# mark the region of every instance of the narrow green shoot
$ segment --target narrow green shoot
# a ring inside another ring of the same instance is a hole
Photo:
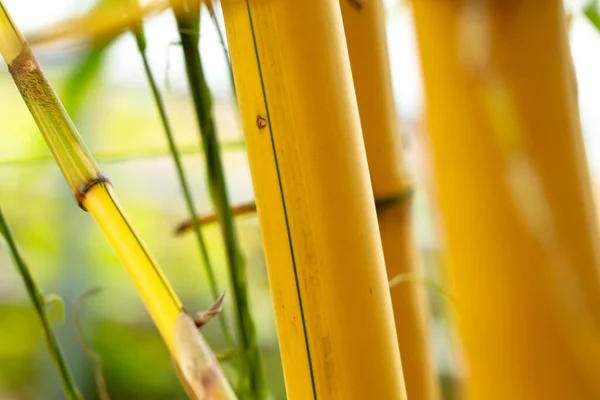
[[[213,298],[217,298],[221,292],[219,289],[199,220],[192,217],[197,215],[197,210],[193,200],[191,191],[181,159],[181,157],[168,119],[165,105],[148,61],[146,53],[146,42],[142,19],[140,18],[134,22],[131,29],[136,39],[136,44],[142,60],[146,76],[152,92],[168,144],[171,155],[175,164],[180,185],[190,217],[194,221],[193,228],[198,244]],[[225,340],[230,348],[235,348],[235,343],[229,326],[225,317],[224,313],[220,313],[219,319]],[[130,0],[132,7],[134,11],[133,15],[140,15],[138,0]]]
[[[10,251],[14,263],[23,280],[28,295],[41,323],[48,350],[59,375],[66,397],[70,400],[79,400],[83,398],[77,388],[61,349],[60,345],[53,332],[51,326],[46,310],[46,302],[25,261],[21,254],[15,239],[1,209],[0,210],[0,234],[4,237]]]
[[[96,287],[85,292],[77,298],[73,306],[73,310],[72,314],[77,338],[84,351],[92,361],[94,366],[94,375],[98,396],[100,400],[110,400],[110,399],[105,378],[103,371],[103,362],[101,357],[86,341],[85,336],[82,330],[80,320],[80,309],[82,301],[89,297],[97,294],[103,290],[102,288]]]
[[[213,0],[206,0],[204,3],[208,11],[218,36],[219,41],[223,51],[225,59],[226,59],[228,68],[230,83],[232,87],[232,91],[235,99],[237,102],[237,97],[235,88],[235,84],[231,62],[229,52],[226,43],[225,36],[221,27],[213,5]]]
[[[212,97],[204,75],[199,49],[200,7],[196,2],[183,0],[169,0],[177,21],[184,58],[188,81],[200,130],[208,174],[209,189],[226,248],[230,279],[235,305],[241,362],[240,377],[246,381],[239,391],[243,396],[255,400],[265,399],[268,395],[257,340],[256,331],[249,307],[249,300],[245,264],[240,251],[232,213],[230,208],[222,160],[215,125],[212,114]]]

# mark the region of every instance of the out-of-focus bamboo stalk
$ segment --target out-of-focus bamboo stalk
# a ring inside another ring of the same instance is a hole
[[[428,129],[445,232],[448,265],[456,294],[457,319],[465,350],[468,369],[467,397],[474,399],[587,399],[600,398],[600,300],[598,236],[575,99],[563,5],[560,0],[486,1],[458,1],[412,0],[425,83]]]
[[[367,163],[339,5],[337,1],[309,0],[299,1],[251,0],[230,0],[222,3],[240,109],[242,117],[275,310],[288,399],[405,399],[405,391],[392,310]]]
[[[403,156],[396,110],[393,96],[385,30],[384,6],[381,0],[373,0],[362,3],[340,0],[349,55],[374,195],[376,199],[396,196],[402,200],[378,208],[379,227],[389,279],[402,275],[422,274],[422,266],[415,246],[411,221],[411,196],[400,195],[412,190]],[[425,400],[439,398],[439,391],[429,342],[428,315],[425,287],[417,282],[409,281],[390,288],[397,333],[408,397]]]

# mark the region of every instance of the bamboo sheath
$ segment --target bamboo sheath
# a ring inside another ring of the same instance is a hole
[[[562,1],[556,0],[498,1],[464,1],[412,0],[426,91],[427,122],[447,249],[447,262],[456,293],[457,319],[465,350],[468,368],[467,399],[588,399],[600,397],[600,323],[600,301],[598,237],[576,106]]]
[[[419,275],[423,272],[416,250],[411,223],[411,185],[403,158],[397,115],[393,96],[385,30],[384,8],[381,0],[366,1],[361,4],[346,0],[340,0],[348,49],[372,184],[375,199],[393,198],[403,199],[378,208],[378,218],[388,277],[390,279],[403,274]],[[409,398],[426,400],[440,398],[429,340],[426,299],[423,285],[410,280],[390,289],[407,393]]]
[[[282,1],[278,0],[226,0],[222,4],[235,81],[244,128],[275,311],[288,397],[292,399],[405,399],[405,391],[381,244],[345,39],[339,2],[335,0]]]

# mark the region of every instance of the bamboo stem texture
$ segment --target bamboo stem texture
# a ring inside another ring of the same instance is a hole
[[[318,0],[294,1],[260,0],[230,0],[222,3],[240,110],[242,117],[276,317],[288,399],[405,399],[405,391],[382,249],[377,227],[377,220],[346,45],[339,2]]]

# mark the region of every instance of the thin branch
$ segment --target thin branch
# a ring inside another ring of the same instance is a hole
[[[167,115],[165,105],[148,61],[145,50],[145,40],[141,18],[137,24],[133,26],[132,30],[136,37],[137,46],[142,60],[146,76],[152,92],[168,144],[170,152],[176,167],[178,178],[188,212],[192,219],[193,229],[194,230],[210,287],[213,297],[218,298],[221,292],[218,287],[216,277],[201,228],[200,222],[197,218],[193,218],[197,213],[188,181],[182,164],[181,159]],[[229,347],[235,348],[235,343],[229,326],[224,314],[220,314],[219,319],[224,337]],[[133,7],[139,7],[137,0],[132,0]]]
[[[15,239],[9,226],[3,215],[2,210],[0,210],[0,233],[5,239],[8,246],[14,263],[23,280],[28,295],[41,323],[49,353],[58,372],[66,397],[70,400],[82,400],[83,398],[78,390],[60,346],[51,328],[51,325],[46,312],[46,305],[41,292],[21,254]]]

